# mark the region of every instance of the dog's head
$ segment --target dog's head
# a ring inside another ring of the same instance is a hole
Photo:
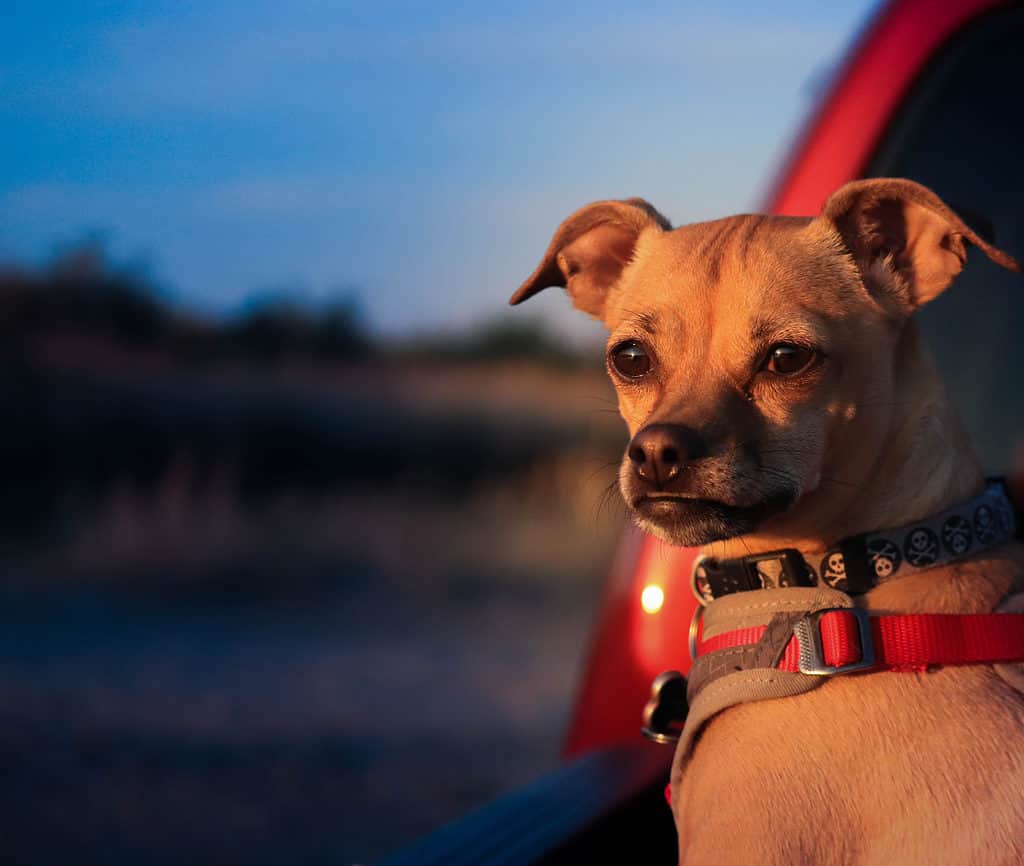
[[[907,321],[914,310],[941,294],[963,268],[968,241],[1004,267],[1019,271],[1018,263],[981,239],[931,191],[908,180],[882,179],[852,182],[833,194],[817,218],[744,215],[676,228],[642,199],[597,202],[574,213],[559,226],[540,265],[510,300],[515,305],[549,286],[565,286],[576,307],[603,321],[610,332],[606,361],[631,438],[620,467],[620,485],[625,501],[640,525],[674,544],[693,545],[746,534],[801,503],[842,465],[848,476],[860,463],[866,473],[892,429],[894,382]]]

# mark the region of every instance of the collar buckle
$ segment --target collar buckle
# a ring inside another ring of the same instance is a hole
[[[875,667],[876,657],[869,614],[863,608],[830,608],[817,611],[801,618],[794,627],[793,631],[798,640],[799,648],[798,668],[800,673],[818,676],[829,676],[846,674],[869,669]],[[821,623],[824,616],[831,613],[851,614],[856,621],[860,655],[859,660],[837,665],[830,665],[826,663],[821,632]]]
[[[738,558],[721,560],[711,557],[701,557],[695,565],[692,581],[698,598],[703,597],[706,601],[737,592],[761,589],[816,585],[815,575],[798,549],[787,548]]]

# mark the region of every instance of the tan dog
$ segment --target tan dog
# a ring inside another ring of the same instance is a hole
[[[946,289],[965,264],[967,241],[1007,268],[1020,270],[1015,261],[978,237],[933,192],[908,180],[882,179],[853,182],[834,193],[816,219],[744,215],[677,228],[641,200],[599,202],[574,213],[559,227],[540,266],[511,299],[516,304],[548,286],[566,286],[576,307],[602,320],[610,331],[608,365],[631,437],[619,474],[623,496],[640,526],[676,545],[704,545],[704,553],[723,557],[788,547],[823,554],[838,538],[925,518],[981,491],[983,475],[918,334],[912,313]],[[805,695],[732,707],[709,723],[684,773],[673,771],[674,808],[683,864],[1024,864],[1024,698],[988,666],[978,665],[921,673],[875,673],[835,679]],[[1024,553],[1009,543],[987,556],[884,582],[857,601],[871,610],[888,612],[989,612],[1024,582]]]

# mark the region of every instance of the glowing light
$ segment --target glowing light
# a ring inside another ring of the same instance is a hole
[[[644,611],[649,614],[654,614],[660,611],[664,602],[664,592],[661,586],[654,584],[649,584],[642,589],[641,598],[641,605]]]

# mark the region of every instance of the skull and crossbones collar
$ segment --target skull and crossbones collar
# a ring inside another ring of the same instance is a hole
[[[870,532],[844,539],[812,562],[799,551],[790,548],[735,558],[721,559],[702,556],[694,564],[691,580],[694,593],[702,605],[722,596],[742,591],[800,586],[826,585],[851,595],[863,594],[878,584],[894,577],[949,563],[1002,544],[1016,535],[1019,522],[1002,478],[989,479],[983,492],[974,499],[907,526]]]

